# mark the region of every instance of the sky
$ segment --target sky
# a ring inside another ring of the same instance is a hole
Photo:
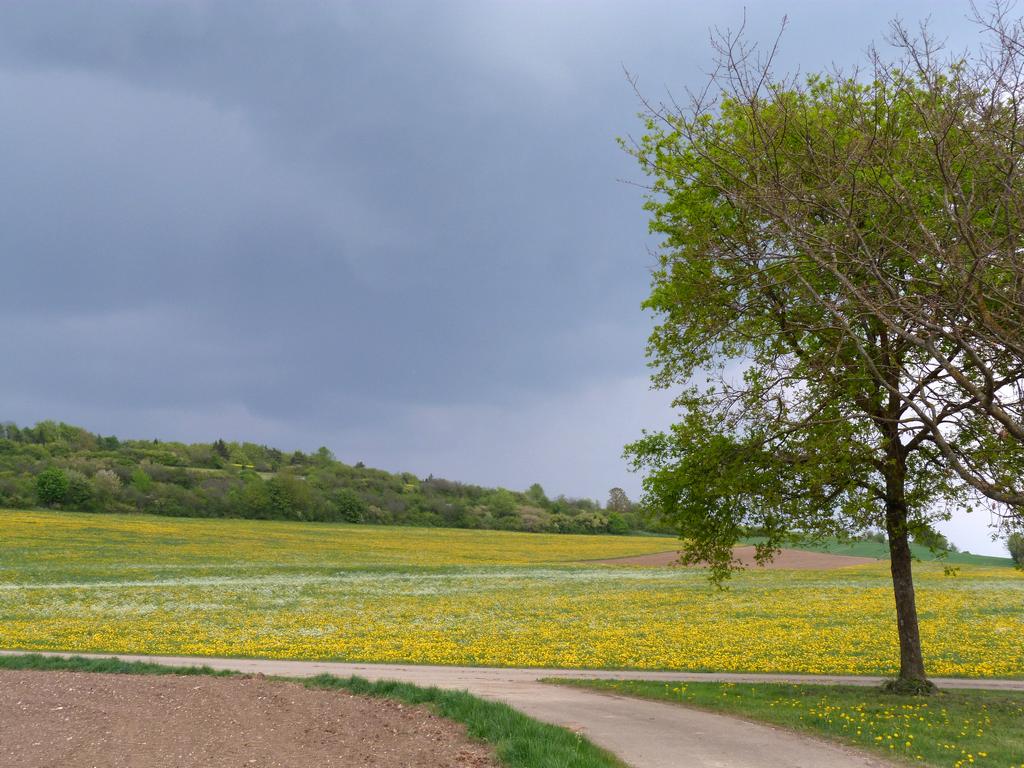
[[[640,172],[614,139],[639,133],[639,102],[623,71],[636,75],[643,94],[658,98],[702,85],[712,62],[708,29],[746,24],[752,39],[770,42],[787,15],[779,68],[806,71],[859,63],[871,41],[882,43],[889,18],[923,19],[955,48],[970,43],[976,32],[965,20],[966,3],[845,1],[411,2],[8,0],[0,24],[0,321],[7,330],[0,338],[0,418],[25,424],[60,419],[103,434],[185,441],[248,440],[290,450],[327,446],[343,461],[518,489],[539,481],[549,493],[603,499],[614,485],[637,498],[641,482],[620,457],[625,443],[673,421],[669,394],[650,390],[644,350],[653,319],[641,310],[657,245],[647,234]],[[976,552],[997,552],[980,517],[953,520],[945,529],[957,544]]]

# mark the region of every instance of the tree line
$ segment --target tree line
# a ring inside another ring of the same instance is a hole
[[[29,428],[7,422],[0,425],[0,507],[26,508],[43,507],[102,513],[143,513],[183,517],[225,517],[493,529],[537,532],[626,534],[644,527],[638,511],[621,489],[613,488],[605,505],[587,498],[549,497],[538,483],[521,493],[432,477],[422,479],[409,472],[395,473],[337,460],[325,446],[315,452],[285,451],[253,443],[218,440],[211,443],[185,443],[154,440],[126,440],[94,434],[78,426],[45,420]]]

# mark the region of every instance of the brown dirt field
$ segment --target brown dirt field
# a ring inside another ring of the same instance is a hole
[[[758,566],[754,559],[755,548],[751,546],[733,547],[733,555],[747,568],[759,568],[793,570],[829,570],[876,562],[874,558],[823,553],[792,549],[782,549],[772,562],[765,566]],[[642,566],[649,567],[678,565],[679,551],[670,551],[648,555],[591,561],[604,564]]]
[[[391,700],[355,696],[341,691],[313,690],[294,683],[257,678],[161,677],[89,673],[0,670],[0,767],[15,768],[243,768],[369,767],[374,768],[490,768],[498,766],[488,746],[469,741],[463,727],[427,711]]]

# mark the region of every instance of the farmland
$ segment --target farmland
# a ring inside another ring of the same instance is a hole
[[[885,561],[836,571],[763,571],[741,574],[724,593],[708,585],[701,570],[603,566],[585,561],[650,553],[671,548],[671,540],[639,537],[579,536],[235,520],[205,520],[2,510],[0,520],[0,648],[519,666],[892,674],[897,657],[889,576]],[[916,565],[923,640],[931,675],[1021,676],[1024,665],[1024,574],[1008,568],[963,565],[954,576],[935,563]]]

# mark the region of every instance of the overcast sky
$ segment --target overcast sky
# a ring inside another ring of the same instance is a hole
[[[781,64],[804,71],[859,62],[868,43],[881,40],[893,12],[913,21],[931,12],[933,28],[960,48],[976,35],[964,19],[966,4],[922,2],[521,2],[259,2],[22,0],[0,9],[0,257],[2,261],[0,417],[25,424],[52,417],[118,436],[207,441],[220,437],[309,450],[325,444],[345,461],[518,489],[540,481],[548,492],[600,498],[615,484],[637,497],[640,484],[620,459],[623,444],[672,420],[665,394],[649,392],[643,347],[652,322],[641,310],[652,264],[640,189],[625,182],[642,179],[614,138],[637,130],[639,105],[622,72],[626,66],[653,97],[701,84],[710,62],[708,27],[738,25],[745,5],[752,37],[768,41],[788,13]],[[981,520],[950,527],[955,541],[975,552],[990,547]]]

